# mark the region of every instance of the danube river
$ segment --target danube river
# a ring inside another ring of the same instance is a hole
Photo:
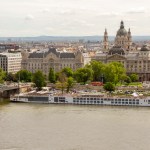
[[[146,150],[150,149],[150,108],[146,107],[127,107],[91,106],[68,105],[36,104],[11,103],[0,103],[0,150]]]

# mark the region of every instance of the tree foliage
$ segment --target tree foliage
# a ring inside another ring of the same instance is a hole
[[[67,80],[67,94],[70,90],[70,88],[72,88],[74,84],[74,79],[71,77],[70,76]]]
[[[31,82],[32,78],[32,73],[27,70],[21,70],[16,73],[16,78],[21,81],[27,82]]]
[[[89,68],[90,66],[93,71],[93,81],[100,81],[102,78],[103,74],[104,64],[101,62],[96,61],[92,61],[89,66]]]
[[[74,76],[78,83],[79,82],[83,82],[85,84],[88,80],[92,80],[93,78],[93,72],[91,68],[88,68],[84,67],[86,68],[81,68],[77,69],[75,73],[74,72]]]
[[[39,91],[40,90],[41,90],[43,86],[47,85],[46,84],[45,81],[45,77],[43,73],[40,71],[38,71],[33,74],[33,78],[32,79],[33,83],[35,83],[35,84]]]
[[[0,67],[0,83],[3,83],[4,81],[4,79],[6,75],[6,74]]]
[[[72,77],[73,75],[73,70],[71,69],[72,68],[66,67],[62,69],[62,71],[66,76],[67,77]]]
[[[124,80],[127,84],[127,85],[132,82],[130,77],[128,76],[127,75],[125,80]]]
[[[131,81],[134,82],[138,81],[139,77],[137,74],[131,74],[130,77]]]
[[[115,90],[115,86],[112,82],[108,82],[104,85],[104,89],[107,91],[111,92]]]
[[[111,82],[115,84],[115,85],[119,82],[121,81],[123,75],[127,74],[126,73],[124,66],[120,63],[118,62],[112,62],[107,64],[106,63],[104,70],[104,77],[106,81],[107,82]]]
[[[66,73],[61,72],[59,73],[58,82],[56,84],[57,87],[61,89],[62,93],[62,95],[64,91],[67,86],[67,78],[65,74]]]
[[[6,81],[11,81],[16,82],[17,80],[16,75],[10,72],[11,73],[6,73],[5,80]]]
[[[50,67],[49,74],[48,78],[51,83],[55,83],[56,81],[56,77],[53,69],[51,68]]]

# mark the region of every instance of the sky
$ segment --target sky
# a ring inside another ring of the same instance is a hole
[[[0,37],[13,37],[23,36],[21,37],[30,36],[41,36],[45,35],[50,36],[82,36],[103,35],[106,27],[109,34],[114,36],[119,28],[121,19],[123,20],[125,25],[126,30],[131,29],[132,35],[150,35],[150,0],[0,0]]]

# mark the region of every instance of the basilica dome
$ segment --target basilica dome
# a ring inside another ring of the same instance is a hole
[[[117,36],[126,36],[127,34],[127,32],[125,28],[124,29],[124,25],[123,21],[121,21],[120,28],[117,32]]]
[[[121,55],[125,55],[125,50],[120,46],[114,46],[109,50],[108,54],[111,55],[117,54]]]

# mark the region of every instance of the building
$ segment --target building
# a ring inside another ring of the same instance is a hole
[[[22,53],[23,58],[22,61],[22,69],[25,69],[33,73],[37,71],[37,70],[41,70],[45,75],[48,75],[50,67],[51,68],[53,68],[55,72],[58,72],[62,70],[63,68],[68,67],[73,69],[74,70],[75,70],[82,67],[86,64],[90,62],[91,61],[90,57],[88,57],[84,52],[84,55],[81,51],[73,52],[62,52],[55,50],[57,49],[52,47],[46,50],[40,51],[39,51],[31,53],[27,53],[27,52]]]
[[[108,38],[105,38],[106,36],[106,32],[105,30],[104,38],[105,39],[104,42],[105,49],[101,51],[98,51],[94,57],[93,56],[92,60],[102,61],[100,62],[107,63],[115,61],[122,63],[126,69],[128,75],[129,74],[135,73],[139,75],[139,80],[142,81],[150,81],[150,48],[148,45],[144,45],[138,50],[136,49],[136,45],[134,44],[133,46],[132,42],[132,38],[130,29],[129,29],[128,33],[124,27],[124,24],[122,20],[118,31],[117,32],[116,37],[114,42],[114,46],[109,49],[106,52],[106,48],[108,44]]]
[[[13,44],[0,44],[0,53],[3,52],[7,51],[14,50],[14,51],[19,49],[19,45]]]
[[[18,72],[21,68],[21,65],[22,57],[21,53],[0,53],[0,68],[4,69],[2,70],[8,73],[14,73]]]

